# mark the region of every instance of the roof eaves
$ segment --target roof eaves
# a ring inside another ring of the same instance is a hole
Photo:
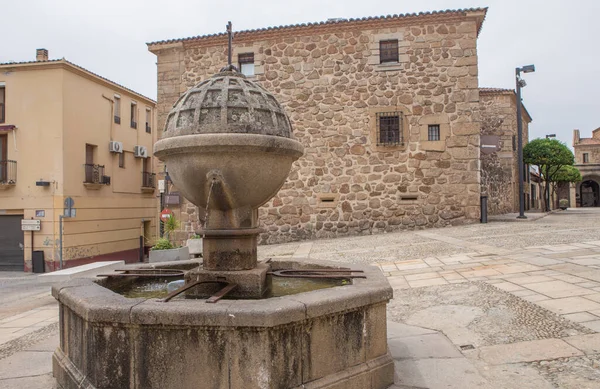
[[[155,104],[157,104],[155,100],[150,98],[122,85],[104,77],[85,68],[63,58],[61,59],[57,59],[42,61],[28,61],[16,62],[0,63],[0,68],[7,68],[19,66],[34,66],[38,65],[41,66],[49,64],[62,64],[76,69],[87,74],[100,79],[106,82],[142,98]]]
[[[478,23],[478,36],[480,32],[487,13],[488,7],[483,8],[450,9],[439,11],[386,15],[371,17],[353,18],[294,24],[289,25],[273,26],[262,28],[237,31],[233,35],[240,35],[255,34],[272,31],[294,29],[330,25],[342,25],[380,20],[387,20],[435,16],[441,16],[471,13],[483,13],[481,20]],[[157,46],[183,42],[195,41],[221,37],[225,37],[227,33],[217,33],[181,38],[177,38],[151,42],[145,43],[149,46]]]

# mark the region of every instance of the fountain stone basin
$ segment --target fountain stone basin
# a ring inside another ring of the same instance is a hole
[[[392,290],[384,276],[377,268],[369,266],[352,266],[356,270],[363,270],[367,279],[353,279],[352,284],[291,295],[257,300],[222,300],[215,304],[208,304],[201,300],[175,299],[165,303],[157,299],[126,298],[104,287],[109,282],[107,278],[74,280],[54,287],[52,292],[60,306],[61,342],[53,357],[54,374],[62,388],[93,389],[125,388],[134,389],[195,389],[200,388],[289,389],[353,388],[384,389],[393,383],[393,361],[387,349],[386,328],[386,304],[392,297]],[[273,269],[340,268],[341,264],[322,261],[303,260],[299,261],[273,261],[270,265]],[[165,266],[177,266],[171,262]]]

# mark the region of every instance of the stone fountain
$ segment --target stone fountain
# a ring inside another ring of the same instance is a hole
[[[60,346],[53,356],[54,374],[62,388],[95,389],[218,389],[318,389],[383,389],[393,384],[394,364],[387,348],[386,305],[393,295],[384,275],[374,266],[352,266],[366,278],[351,278],[349,269],[339,263],[308,260],[257,262],[258,208],[275,195],[285,181],[292,165],[303,153],[303,146],[293,139],[290,122],[284,110],[273,95],[229,66],[220,73],[188,90],[174,106],[168,117],[163,137],[155,146],[155,155],[167,163],[172,181],[185,197],[199,207],[204,220],[203,264],[189,261],[161,266],[185,269],[185,296],[170,300],[153,298],[127,298],[109,289],[112,276],[77,280],[53,287],[53,294],[60,303]],[[319,276],[318,269],[345,275],[350,282],[346,285],[277,297],[266,297],[273,275],[283,271]],[[211,305],[203,298],[216,294],[224,298]],[[141,272],[151,266],[138,265],[133,271]]]

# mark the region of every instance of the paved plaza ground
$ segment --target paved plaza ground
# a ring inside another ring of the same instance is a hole
[[[600,389],[600,209],[575,209],[517,222],[511,217],[484,224],[285,244],[259,247],[259,258],[311,258],[356,263],[369,263],[382,269],[394,289],[394,298],[388,308],[388,339],[391,352],[396,362],[397,389],[471,389],[552,389]],[[55,386],[51,373],[51,355],[58,342],[57,305],[50,295],[49,285],[39,283],[36,276],[20,273],[0,273],[0,292],[3,296],[0,308],[0,387],[4,389],[47,389]]]

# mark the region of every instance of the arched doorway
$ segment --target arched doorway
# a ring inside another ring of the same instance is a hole
[[[600,206],[600,185],[594,180],[583,180],[580,186],[580,201],[582,207],[596,207]]]

